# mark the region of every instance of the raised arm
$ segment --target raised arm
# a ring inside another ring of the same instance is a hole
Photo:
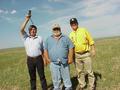
[[[31,16],[29,15],[27,15],[24,22],[22,24],[20,29],[20,33],[23,35],[25,31],[25,28],[27,24],[30,19]]]

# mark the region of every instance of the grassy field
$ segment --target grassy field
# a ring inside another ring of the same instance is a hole
[[[120,37],[116,37],[112,38],[96,39],[96,51],[97,53],[95,58],[93,58],[93,67],[96,78],[96,90],[120,90]],[[24,48],[15,48],[11,49],[8,49],[0,50],[0,90],[30,90],[29,79],[26,63],[26,57],[25,53]],[[72,64],[70,65],[71,79],[73,84],[74,90],[77,85],[77,81],[75,75],[75,71],[74,64]],[[49,69],[49,66],[45,67],[45,72],[47,80],[49,87],[51,87],[52,83],[51,77]],[[37,78],[38,79],[37,82],[38,90],[41,90],[39,79]]]

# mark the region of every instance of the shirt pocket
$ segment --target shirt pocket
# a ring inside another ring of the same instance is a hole
[[[60,44],[60,47],[64,49],[67,49],[68,48],[68,44],[66,43],[69,43],[65,40],[62,40]]]

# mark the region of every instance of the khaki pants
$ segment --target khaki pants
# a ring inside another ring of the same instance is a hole
[[[95,79],[92,68],[92,64],[90,63],[92,63],[90,55],[90,53],[88,52],[84,54],[81,54],[75,53],[75,55],[76,69],[77,71],[79,84],[81,88],[84,88],[86,85],[85,79],[85,75],[88,74],[89,85],[91,89],[92,88],[94,87],[94,83]]]

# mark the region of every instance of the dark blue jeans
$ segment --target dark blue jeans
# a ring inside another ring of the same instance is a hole
[[[47,84],[44,72],[44,63],[42,57],[43,56],[33,57],[29,57],[28,55],[27,60],[27,64],[30,78],[31,90],[36,90],[36,68],[38,72],[38,74],[40,78],[42,89],[43,90],[47,90]]]

